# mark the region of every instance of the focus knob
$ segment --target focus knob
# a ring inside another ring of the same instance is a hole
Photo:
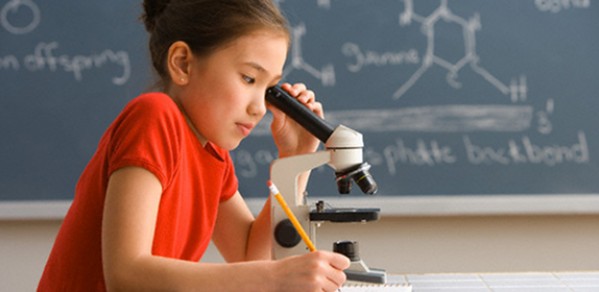
[[[358,261],[360,260],[359,253],[359,247],[358,242],[354,241],[338,241],[333,244],[333,250],[334,252],[342,254],[349,258],[352,262]]]
[[[274,236],[276,241],[279,245],[283,247],[290,248],[296,246],[302,240],[292,223],[288,218],[279,222],[275,228],[274,232]]]

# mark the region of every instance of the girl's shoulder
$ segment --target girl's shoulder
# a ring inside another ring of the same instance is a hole
[[[128,104],[126,108],[141,108],[149,110],[159,110],[166,111],[179,110],[176,104],[167,94],[160,92],[151,92],[142,94],[131,100]]]
[[[173,123],[177,124],[180,123],[185,123],[185,119],[177,105],[167,94],[159,92],[153,92],[140,95],[133,99],[126,105],[121,114],[122,118],[148,122],[151,123],[158,121]]]
[[[174,101],[166,94],[159,92],[152,92],[140,95],[129,101],[122,111],[112,124],[111,132],[119,131],[127,135],[131,135],[130,131],[139,131],[146,132],[157,131],[167,135],[174,136],[170,138],[180,137],[186,133],[185,129],[187,126],[185,118]]]

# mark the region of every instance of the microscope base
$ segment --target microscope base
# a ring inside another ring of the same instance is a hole
[[[374,269],[372,268],[368,271],[364,271],[348,270],[350,269],[344,271],[346,275],[348,281],[368,282],[370,283],[385,284],[387,281],[387,275],[385,270]]]

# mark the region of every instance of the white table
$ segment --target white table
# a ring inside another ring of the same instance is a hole
[[[599,271],[593,271],[589,272],[540,272],[518,273],[493,273],[471,274],[417,274],[395,275],[388,275],[388,283],[407,283],[411,284],[413,292],[422,292],[439,291],[444,292],[455,291],[478,292],[530,292],[534,291],[553,292],[561,291],[578,292],[599,292]]]

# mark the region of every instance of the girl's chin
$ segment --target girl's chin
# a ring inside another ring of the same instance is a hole
[[[224,143],[216,143],[212,142],[215,144],[219,147],[225,150],[230,151],[235,150],[240,144],[242,140],[240,139],[241,140],[233,141],[227,141]]]

